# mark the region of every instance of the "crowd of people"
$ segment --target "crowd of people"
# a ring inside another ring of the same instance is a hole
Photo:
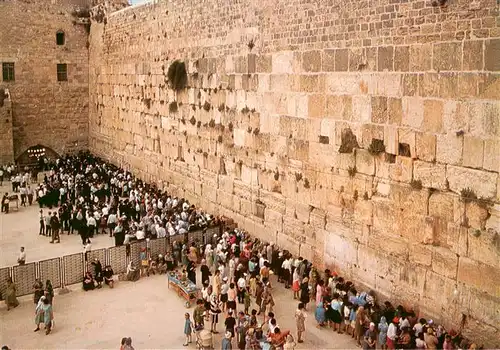
[[[306,337],[305,321],[309,311],[313,311],[319,329],[329,329],[353,337],[358,345],[366,349],[385,348],[474,349],[478,347],[453,330],[447,331],[430,320],[418,319],[415,313],[400,306],[394,307],[389,301],[379,304],[373,291],[362,292],[350,281],[329,270],[319,271],[308,260],[281,249],[271,242],[263,242],[237,229],[230,229],[212,239],[210,243],[194,242],[174,243],[172,250],[156,257],[149,257],[146,251],[140,251],[140,266],[136,266],[132,259],[127,269],[126,279],[133,281],[147,275],[166,272],[179,267],[192,282],[196,284],[198,267],[201,274],[201,297],[197,302],[192,317],[186,313],[184,322],[185,346],[192,342],[192,333],[207,332],[217,335],[220,321],[223,325],[222,348],[257,349],[271,347],[275,349],[292,349]],[[128,172],[106,163],[87,153],[76,156],[66,156],[47,166],[50,170],[39,187],[37,200],[40,206],[40,234],[51,235],[51,243],[60,239],[59,231],[69,233],[78,232],[84,246],[88,246],[92,237],[98,234],[108,234],[114,237],[116,245],[129,245],[133,240],[182,235],[187,235],[189,231],[220,223],[219,219],[190,204],[187,200],[170,195],[163,190],[143,182]],[[277,275],[277,281],[290,291],[290,297],[295,300],[297,307],[294,313],[296,327],[295,338],[289,330],[281,329],[273,311],[275,286],[271,282],[271,275]],[[85,290],[100,288],[103,281],[112,287],[113,271],[109,265],[104,270],[97,259],[93,264],[94,269],[86,274],[82,283]],[[36,301],[43,310],[47,297]],[[43,313],[54,316],[52,310]],[[52,211],[44,214],[45,207]]]

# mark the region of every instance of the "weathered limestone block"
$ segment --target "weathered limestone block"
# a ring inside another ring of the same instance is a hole
[[[409,257],[410,263],[430,267],[432,262],[432,251],[430,247],[422,244],[418,242],[414,242],[409,245]]]
[[[489,101],[475,100],[475,102],[469,104],[469,131],[471,135],[479,137],[490,136],[500,136],[500,129],[498,121],[498,116],[500,113],[500,101]]]
[[[215,203],[217,200],[217,189],[214,187],[210,186],[206,184],[203,184],[202,190],[202,194],[203,198],[207,200]]]
[[[438,247],[432,247],[432,271],[440,275],[444,276],[448,278],[455,279],[457,274],[458,258],[456,254],[446,248]]]
[[[438,133],[442,131],[443,127],[443,102],[440,100],[436,100],[426,99],[424,102],[424,120],[422,126],[425,132]]]
[[[416,158],[416,135],[415,131],[412,130],[407,128],[399,128],[398,131],[398,141],[409,146],[409,149],[411,158]],[[399,155],[399,151],[398,149],[398,153]]]
[[[458,265],[458,281],[474,287],[489,294],[490,295],[498,297],[500,294],[500,275],[495,267],[477,262],[471,259],[463,257],[460,257]]]
[[[416,71],[420,72],[424,71],[430,71],[432,64],[432,52],[433,48],[432,44],[425,44],[421,45],[410,45],[410,71]]]
[[[498,173],[494,173],[478,170],[448,165],[447,166],[446,170],[450,188],[454,192],[458,193],[465,188],[470,188],[475,191],[475,192],[478,197],[491,198],[495,198],[497,190],[496,185],[498,177]]]
[[[483,168],[491,171],[500,172],[500,140],[497,138],[493,139],[488,139],[484,140]]]
[[[432,188],[443,190],[447,189],[446,188],[446,166],[442,164],[419,161],[415,161],[413,165],[413,175],[414,179],[422,181],[422,186]]]
[[[369,123],[371,120],[372,109],[370,96],[362,95],[353,95],[352,98],[352,120],[356,122],[365,123]]]
[[[349,73],[351,74],[338,74],[332,73],[326,75],[325,86],[325,91],[330,94],[337,95],[356,95],[361,93],[360,86],[361,76],[358,74]]]
[[[283,217],[283,232],[285,232],[291,237],[295,239],[299,239],[303,236],[304,232],[304,222],[301,221],[296,219],[287,216]]]
[[[402,97],[402,107],[403,111],[402,120],[402,125],[407,126],[414,128],[420,128],[424,120],[424,107],[422,98],[418,97]]]
[[[374,175],[375,173],[375,162],[374,158],[367,150],[361,149],[357,149],[356,152],[356,168],[358,172],[363,174],[370,175]]]
[[[397,155],[398,153],[398,144],[399,140],[398,135],[398,128],[395,126],[389,125],[385,125],[384,128],[384,138],[385,152],[390,154]]]
[[[488,208],[475,202],[465,204],[466,208],[466,214],[468,221],[469,226],[473,229],[477,229],[484,230],[486,229],[486,223],[490,215]]]
[[[323,210],[316,208],[314,208],[310,213],[310,217],[309,221],[311,226],[315,229],[325,229],[326,223],[326,214]]]
[[[492,266],[496,268],[500,268],[500,260],[498,251],[500,247],[500,243],[498,241],[498,226],[497,229],[482,230],[478,236],[476,229],[463,230],[468,234],[467,257],[473,260]]]
[[[431,162],[435,161],[436,157],[436,136],[431,134],[416,132],[416,142],[415,144],[416,158]]]
[[[480,168],[483,166],[484,144],[483,140],[479,138],[465,135],[463,145],[463,156],[462,164],[467,167]],[[495,154],[492,154],[492,157],[495,157]],[[496,156],[498,157],[498,153]]]
[[[283,229],[283,215],[280,213],[271,209],[267,208],[266,208],[264,212],[264,220],[265,224],[276,229],[280,233]]]
[[[312,211],[313,207],[309,205],[302,202],[296,202],[295,204],[294,202],[296,218],[297,219],[304,223],[309,223],[310,214]]]
[[[395,164],[390,164],[389,167],[390,175],[390,179],[396,181],[409,183],[412,179],[413,165],[413,159],[405,157],[397,156]]]
[[[278,193],[264,191],[260,191],[260,200],[265,204],[267,208],[280,213],[280,214],[284,215],[286,211],[286,206],[285,197],[282,195]]]
[[[293,73],[293,68],[294,52],[292,51],[281,51],[283,52],[279,52],[272,55],[272,72],[275,73]]]
[[[321,70],[322,61],[321,58],[321,52],[319,51],[308,51],[303,53],[302,58],[302,67],[303,71],[310,72],[317,72]]]
[[[338,266],[340,271],[348,271],[353,265],[358,263],[358,258],[357,250],[358,244],[344,237],[338,235],[334,232],[330,232],[326,235],[324,244],[325,259],[325,263],[331,263],[336,265],[334,266]],[[370,266],[369,264],[364,266]]]
[[[437,161],[442,163],[455,165],[459,165],[462,163],[463,145],[463,137],[452,134],[437,134],[437,140],[436,157]]]
[[[232,209],[234,208],[233,203],[233,195],[228,193],[221,190],[217,190],[217,196],[216,196],[218,203],[224,207],[225,208]]]

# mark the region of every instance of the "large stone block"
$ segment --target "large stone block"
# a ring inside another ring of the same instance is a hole
[[[479,138],[465,135],[464,137],[463,150],[463,157],[462,164],[467,167],[480,168],[483,166],[484,144],[483,140]],[[495,157],[494,153],[492,156]]]
[[[498,298],[500,295],[500,274],[498,273],[498,269],[492,266],[480,263],[468,258],[460,257],[458,265],[458,282],[464,283]]]
[[[458,194],[463,189],[468,188],[472,189],[478,197],[483,197],[487,199],[491,198],[495,198],[497,191],[497,185],[498,173],[494,173],[485,171],[455,166],[447,165],[446,171],[450,189]]]
[[[486,139],[484,141],[483,164],[483,168],[491,171],[500,172],[500,139]]]
[[[464,41],[463,58],[463,64],[462,69],[466,71],[470,71],[483,70],[483,46],[484,40],[468,40]]]
[[[415,180],[421,180],[423,187],[433,188],[442,190],[446,190],[446,165],[442,164],[420,161],[414,161],[413,175]]]
[[[454,42],[452,43],[444,43],[434,44],[433,49],[433,69],[440,71],[457,71],[461,69],[462,47],[462,43],[458,42]]]
[[[423,100],[419,97],[403,97],[402,102],[402,112],[403,110],[402,119],[402,123],[403,125],[415,128],[420,128],[424,120],[424,107]]]
[[[319,51],[307,51],[302,54],[302,69],[306,72],[317,72],[321,71],[322,60],[321,59],[321,52]]]
[[[356,166],[357,172],[368,175],[374,175],[375,173],[375,162],[374,158],[367,150],[361,149],[357,149],[356,152]]]
[[[351,120],[352,116],[352,97],[348,95],[340,95],[342,96],[334,95],[326,95],[326,107],[325,116],[331,118],[341,120]]]
[[[364,123],[370,122],[371,120],[372,109],[370,96],[360,95],[356,95],[352,97],[352,116],[353,121]]]
[[[418,132],[416,134],[416,158],[431,162],[435,161],[436,157],[436,136],[431,134]]]
[[[415,264],[430,267],[432,262],[432,251],[430,247],[417,242],[409,244],[409,261],[413,264]]]
[[[294,53],[293,51],[282,51],[272,55],[272,73],[293,73],[293,69]]]
[[[335,52],[335,71],[347,71],[349,66],[349,53],[348,49],[336,49]]]
[[[441,133],[443,126],[443,102],[439,100],[424,100],[424,121],[422,125],[424,129],[423,131],[435,133]]]
[[[406,157],[397,156],[394,164],[389,164],[389,171],[390,179],[396,181],[409,183],[412,179],[413,165],[413,159]]]
[[[455,279],[457,275],[458,258],[457,254],[453,253],[449,249],[440,247],[432,247],[432,271],[438,274],[448,278]]]
[[[378,50],[378,70],[381,71],[393,71],[394,69],[394,47],[392,46],[387,46],[385,47],[379,47]]]
[[[452,134],[437,134],[436,159],[437,161],[442,163],[455,165],[459,165],[462,163],[463,145],[463,137]]]
[[[484,53],[485,60],[485,70],[490,71],[500,71],[500,60],[497,58],[500,57],[500,39],[496,38],[495,39],[485,40],[485,55]]]
[[[432,51],[433,49],[432,44],[425,44],[421,45],[414,45],[410,46],[410,60],[409,67],[410,71],[422,72],[429,71],[432,66]]]

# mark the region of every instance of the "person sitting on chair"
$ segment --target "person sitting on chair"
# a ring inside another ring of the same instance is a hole
[[[93,279],[92,275],[89,270],[85,275],[84,279],[83,280],[83,287],[84,291],[86,291],[93,290],[95,287],[94,279]]]
[[[103,276],[105,284],[112,288],[114,287],[114,282],[113,277],[114,273],[110,265],[106,265],[104,270],[103,272]]]

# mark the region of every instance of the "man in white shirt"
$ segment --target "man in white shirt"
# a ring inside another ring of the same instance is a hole
[[[158,239],[159,238],[163,238],[166,237],[166,231],[162,224],[158,225],[158,226],[156,230],[157,234]]]
[[[237,282],[237,291],[238,301],[241,305],[244,301],[244,298],[246,290],[246,283],[245,276],[246,278],[246,273],[240,277]]]
[[[282,264],[283,278],[285,281],[285,288],[290,288],[291,278],[291,263],[289,258],[287,257],[285,257]]]
[[[89,237],[91,237],[91,239],[94,235],[97,224],[97,223],[94,217],[93,216],[93,212],[92,215],[91,213],[87,219],[87,224],[89,232]]]
[[[23,247],[20,248],[20,253],[18,258],[17,261],[19,265],[25,265],[26,261],[26,255],[25,248]]]

